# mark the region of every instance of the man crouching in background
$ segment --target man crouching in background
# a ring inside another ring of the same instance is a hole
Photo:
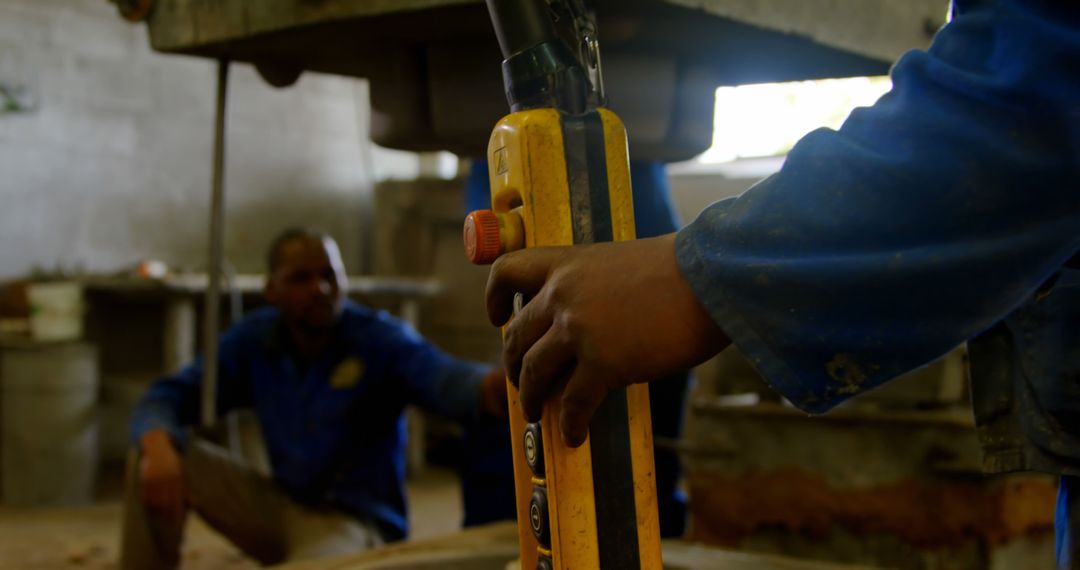
[[[269,479],[222,448],[189,432],[199,417],[201,358],[154,383],[139,403],[132,417],[132,436],[137,448],[138,461],[129,468],[120,566],[122,570],[176,569],[185,515],[190,508],[250,556],[264,564],[354,552],[406,537],[408,531],[404,487],[405,405],[414,403],[433,413],[468,424],[484,414],[506,416],[505,384],[501,370],[445,355],[400,320],[344,299],[345,272],[337,244],[326,233],[296,228],[281,234],[270,247],[265,295],[270,306],[256,311],[221,335],[219,342],[218,416],[239,408],[252,408],[260,422],[273,473]]]

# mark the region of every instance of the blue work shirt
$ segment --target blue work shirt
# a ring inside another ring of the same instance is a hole
[[[974,408],[988,472],[1028,469],[1080,475],[1080,271],[1075,260],[1080,241],[1080,3],[1043,0],[957,0],[952,21],[939,32],[929,50],[906,53],[892,69],[893,89],[871,107],[854,111],[839,130],[818,129],[795,145],[780,172],[735,198],[712,205],[676,237],[679,266],[704,307],[774,388],[803,410],[818,414],[857,394],[937,358],[959,344],[971,340]]]
[[[403,482],[406,433],[403,411],[406,404],[417,404],[434,413],[466,423],[479,416],[479,388],[489,366],[457,359],[440,351],[403,322],[383,313],[347,301],[328,350],[305,366],[295,355],[279,310],[270,306],[252,313],[221,336],[219,344],[219,384],[217,405],[219,415],[236,408],[253,408],[260,421],[275,480],[295,499],[306,504],[335,508],[377,522],[388,541],[405,537],[408,530]],[[132,436],[136,442],[146,430],[165,428],[179,445],[184,443],[184,427],[197,422],[202,371],[200,358],[175,374],[161,378],[150,387],[132,415]]]

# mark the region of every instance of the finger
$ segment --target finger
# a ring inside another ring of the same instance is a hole
[[[497,419],[504,420],[509,418],[508,403],[505,397],[500,400],[494,399],[486,405],[488,413],[493,417]]]
[[[497,405],[505,416],[507,412],[508,404],[508,391],[506,385],[505,374],[500,374],[498,383],[495,388],[494,398]]]
[[[505,420],[508,416],[508,400],[505,376],[500,373],[496,376],[490,376],[485,382],[483,389],[483,405],[485,410],[494,417]]]
[[[531,297],[541,289],[553,265],[563,254],[564,248],[532,248],[509,253],[498,258],[492,267],[486,289],[486,299],[489,318],[494,325],[501,326],[512,316],[514,295],[519,292]]]
[[[143,491],[144,503],[151,509],[162,511],[168,509],[170,502],[170,498],[168,488],[160,480],[152,479],[146,481],[143,486]]]
[[[161,500],[159,507],[162,516],[171,521],[175,521],[177,518],[178,504],[175,490],[172,486],[165,484],[163,486]]]
[[[139,459],[137,481],[139,496],[143,504],[148,506],[153,504],[154,498],[154,481],[148,477],[148,468],[147,463],[148,459],[144,456],[140,456]]]
[[[153,485],[150,492],[151,493],[147,505],[151,509],[163,513],[168,514],[171,509],[171,499],[168,488],[159,482]]]
[[[560,429],[564,442],[571,447],[578,447],[583,444],[588,434],[589,424],[595,412],[606,396],[610,389],[605,382],[601,381],[601,377],[588,368],[579,364],[572,374],[564,390],[561,401],[562,407],[559,421]]]
[[[523,358],[519,389],[519,401],[526,420],[532,422],[540,420],[544,404],[573,367],[575,353],[565,334],[559,329],[552,328],[529,349]]]
[[[542,296],[531,301],[522,308],[507,327],[504,334],[503,353],[503,361],[507,376],[514,386],[518,386],[524,357],[535,343],[548,332],[552,324],[552,316],[548,304]]]
[[[181,481],[171,485],[170,510],[170,515],[174,521],[179,521],[183,520],[186,508],[184,487]]]
[[[143,487],[143,493],[142,493],[144,505],[153,510],[161,510],[167,507],[168,501],[167,494],[158,481],[148,481]]]
[[[143,481],[140,487],[140,493],[143,504],[152,508],[156,508],[159,504],[156,492],[156,486],[151,482]]]

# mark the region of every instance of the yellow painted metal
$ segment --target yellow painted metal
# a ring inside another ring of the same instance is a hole
[[[624,125],[617,115],[606,109],[599,109],[602,119],[604,130],[605,151],[611,211],[613,236],[613,241],[626,241],[636,239],[635,227],[626,133]]]
[[[573,245],[570,197],[560,115],[555,109],[536,109],[510,114],[498,123],[489,141],[488,154],[493,209],[496,213],[517,212],[523,220],[526,247]],[[561,402],[556,395],[546,404],[541,422],[545,471],[543,479],[548,494],[551,555],[555,570],[596,570],[600,564],[590,441],[575,449],[564,445],[557,425]],[[662,567],[653,456],[653,448],[647,386],[641,384],[628,389],[627,397],[641,569]],[[625,129],[616,114],[601,108],[614,240],[634,240],[634,220]],[[538,553],[549,554],[535,539],[528,520],[529,504],[536,481],[525,459],[522,437],[526,423],[519,409],[517,389],[508,383],[522,569],[536,568]]]
[[[645,384],[636,384],[627,388],[627,400],[631,456],[635,493],[639,554],[642,569],[658,569],[662,567],[661,548],[655,475],[654,451],[648,388]],[[604,127],[605,151],[614,242],[636,239],[626,134],[625,128],[618,116],[606,109],[600,109]]]
[[[526,231],[526,247],[569,245],[573,243],[573,233],[570,218],[570,202],[561,128],[558,111],[546,108],[515,113],[503,118],[494,129],[488,146],[493,212],[505,213],[519,206]]]
[[[637,517],[638,545],[642,569],[662,569],[661,538],[658,517],[658,507],[655,476],[654,453],[648,387],[642,383],[627,388],[627,400],[630,430],[632,466],[635,485],[635,505]]]

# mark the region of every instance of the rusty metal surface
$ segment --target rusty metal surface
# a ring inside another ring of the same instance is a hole
[[[1015,475],[993,478],[982,476],[982,459],[969,407],[958,405],[941,409],[884,411],[853,405],[816,418],[779,404],[728,405],[722,397],[699,397],[693,403],[687,433],[680,447],[687,468],[691,516],[690,538],[711,544],[825,559],[856,561],[909,570],[941,570],[1007,567],[1019,570],[1043,567],[1044,559],[1034,558],[1034,566],[1012,564],[1027,555],[1051,558],[1056,478],[1044,475]],[[1016,551],[1025,554],[1001,563]]]
[[[796,468],[789,468],[768,472],[752,470],[736,478],[699,470],[690,479],[692,523],[689,540],[733,548],[762,528],[771,527],[824,539],[837,525],[856,535],[890,534],[918,548],[935,548],[959,544],[974,538],[990,545],[999,545],[1026,535],[1052,532],[1056,487],[1052,478],[1040,476],[1017,477],[999,480],[981,479],[960,479],[941,481],[920,481],[914,478],[863,488],[836,488],[821,475]]]

